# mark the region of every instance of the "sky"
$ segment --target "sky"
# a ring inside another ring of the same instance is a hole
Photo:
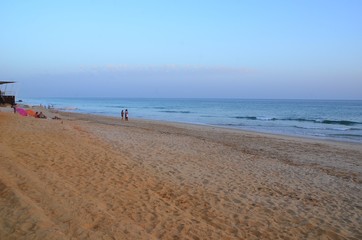
[[[0,80],[12,80],[17,82],[16,87],[18,97],[99,97],[216,98],[299,99],[362,99],[362,0],[283,0],[263,1],[259,0],[193,1],[189,0],[175,1],[167,0],[135,1],[107,0],[50,1],[0,0]]]

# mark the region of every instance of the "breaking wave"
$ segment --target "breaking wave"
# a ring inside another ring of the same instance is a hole
[[[238,116],[232,118],[241,119],[251,120],[268,121],[292,121],[305,122],[318,123],[327,124],[340,125],[349,126],[362,125],[362,122],[358,122],[347,120],[331,120],[327,119],[323,120],[316,119],[296,118],[278,118],[266,117],[246,116]]]

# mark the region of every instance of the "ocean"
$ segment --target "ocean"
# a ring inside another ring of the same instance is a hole
[[[236,99],[150,99],[142,98],[138,99],[108,98],[29,98],[21,100],[30,105],[41,105],[50,106],[63,111],[119,117],[122,109],[128,109],[130,119],[134,118],[177,122],[198,124],[216,126],[268,133],[324,139],[362,143],[362,100],[258,100]]]

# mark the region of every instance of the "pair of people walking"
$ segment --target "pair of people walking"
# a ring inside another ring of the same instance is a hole
[[[121,112],[121,116],[122,120],[126,119],[124,120],[128,121],[128,111],[126,108],[125,112],[123,109]]]

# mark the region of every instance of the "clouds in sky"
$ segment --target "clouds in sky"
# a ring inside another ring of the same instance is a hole
[[[357,78],[342,76],[329,76],[314,74],[306,74],[300,73],[297,77],[293,74],[242,68],[235,68],[216,66],[182,66],[176,65],[144,66],[119,65],[92,66],[82,66],[76,71],[64,73],[49,73],[30,75],[20,82],[22,96],[27,97],[121,97],[130,98],[134,97],[153,98],[245,98],[272,99],[276,98],[299,99],[307,98],[314,99],[359,99],[362,82]]]
[[[0,79],[16,80],[22,87],[21,95],[34,97],[38,96],[141,97],[210,97],[267,98],[331,98],[362,99],[361,83],[362,75],[362,1],[352,0],[347,3],[339,1],[278,1],[190,1],[115,1],[107,0],[84,1],[0,1],[0,8]]]

